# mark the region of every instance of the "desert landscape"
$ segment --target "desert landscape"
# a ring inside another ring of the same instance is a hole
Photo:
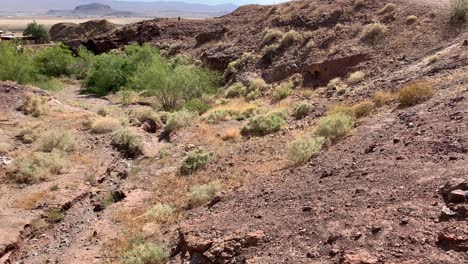
[[[0,254],[0,263],[50,263],[79,264],[98,263],[153,264],[173,263],[208,264],[234,263],[447,264],[468,263],[468,33],[466,19],[468,0],[297,0],[275,5],[246,5],[224,15],[207,18],[104,18],[36,18],[36,22],[0,19],[0,27],[26,32],[24,39],[0,41]],[[42,44],[28,44],[25,39],[38,40]]]

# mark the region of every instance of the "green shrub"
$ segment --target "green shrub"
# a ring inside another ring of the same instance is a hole
[[[283,35],[280,41],[279,47],[282,48],[288,47],[296,43],[298,43],[302,41],[303,39],[302,35],[298,32],[294,30],[291,30],[289,31]]]
[[[260,90],[256,89],[257,90],[254,90],[250,92],[246,95],[246,99],[249,101],[253,101],[259,98],[260,96]]]
[[[168,204],[159,203],[147,210],[147,214],[150,218],[163,223],[165,222],[175,213],[176,209],[170,205]]]
[[[163,264],[167,262],[170,258],[170,251],[169,247],[165,244],[155,244],[145,242],[136,244],[132,249],[125,252],[122,259],[123,264]]]
[[[279,30],[275,29],[268,29],[265,34],[262,40],[261,46],[269,45],[273,42],[278,40],[283,36],[283,32]]]
[[[124,89],[120,91],[119,91],[116,93],[121,103],[126,106],[136,103],[140,98],[140,97],[139,93],[136,92],[128,89]]]
[[[290,161],[294,164],[302,164],[308,161],[313,157],[318,156],[325,142],[325,139],[321,137],[312,140],[308,139],[297,139],[291,142],[287,149],[287,156]]]
[[[91,52],[86,49],[87,48],[80,47],[77,53],[78,55],[75,59],[75,61],[69,68],[71,76],[78,79],[84,79],[88,76],[91,71],[92,70],[95,59],[95,55]]]
[[[54,151],[50,153],[35,152],[21,156],[14,160],[9,169],[9,173],[14,180],[19,183],[25,183],[29,184],[34,183],[41,181],[46,180],[49,174],[56,174],[60,173],[65,163],[59,153]]]
[[[28,49],[26,49],[22,52],[18,52],[16,47],[14,43],[8,42],[0,42],[0,80],[4,81],[7,80],[15,81],[21,84],[29,83],[37,79],[36,76],[38,74],[33,62],[33,56],[32,52]]]
[[[43,152],[47,152],[49,153],[55,150],[63,151],[65,152],[69,152],[73,151],[77,148],[77,144],[76,140],[72,134],[66,131],[58,130],[49,130],[40,137],[38,141],[38,149]]]
[[[224,109],[220,110],[217,110],[210,113],[205,117],[206,122],[211,123],[217,123],[225,121],[227,121],[237,114],[232,111],[233,110]]]
[[[460,20],[464,19],[468,10],[468,1],[466,0],[450,0],[450,11],[452,19]]]
[[[71,75],[71,66],[75,63],[75,59],[69,49],[62,45],[54,45],[54,46],[43,48],[38,51],[34,58],[35,63],[39,73],[47,76],[58,77],[66,75]]]
[[[156,123],[161,125],[162,127],[162,122],[160,118],[160,115],[150,107],[139,107],[141,108],[137,108],[133,113],[134,116],[137,121],[141,124],[149,120],[153,121]]]
[[[142,140],[140,136],[136,134],[131,130],[127,128],[121,128],[113,134],[112,141],[112,145],[129,157],[132,158],[139,155],[143,153],[143,148],[144,148]]]
[[[122,87],[126,86],[131,75],[131,73],[127,70],[128,65],[124,57],[117,54],[107,53],[109,54],[103,54],[96,56],[95,61],[89,74],[84,81],[84,85],[87,89],[88,92],[104,95],[110,92],[119,90]]]
[[[190,192],[188,196],[189,196],[189,201],[191,205],[200,205],[207,202],[213,198],[219,191],[221,187],[221,185],[219,181],[214,181],[207,184],[201,185],[196,185],[192,187]]]
[[[292,94],[293,93],[294,85],[292,81],[282,82],[279,86],[278,85],[275,89],[273,93],[273,97],[275,101],[280,101],[286,98]]]
[[[262,56],[271,55],[278,50],[279,46],[278,44],[270,44],[272,45],[268,45],[263,48],[261,52],[264,55]]]
[[[297,119],[301,119],[305,117],[309,114],[310,110],[310,104],[306,101],[304,101],[299,103],[294,106],[293,113],[292,115]]]
[[[121,127],[121,123],[118,119],[111,117],[103,117],[96,119],[91,125],[91,129],[92,133],[99,134],[104,134],[112,132]]]
[[[181,175],[188,175],[193,173],[198,170],[203,168],[213,159],[214,155],[212,152],[208,152],[204,150],[200,149],[199,149],[189,153],[186,158],[182,161],[182,163],[180,167],[180,171]]]
[[[261,78],[251,78],[253,79],[249,79],[249,91],[254,91],[258,90],[261,91],[268,87],[267,83]]]
[[[240,58],[236,60],[229,63],[224,73],[224,80],[228,79],[233,75],[237,74],[248,62],[252,61],[256,58],[254,54],[250,52],[246,52],[242,54]]]
[[[348,83],[355,84],[356,84],[362,81],[365,77],[365,73],[362,71],[357,71],[352,73],[351,73],[349,77],[348,78]]]
[[[109,113],[108,109],[104,108],[105,107],[101,107],[95,112],[99,115],[103,117],[106,117]]]
[[[188,126],[192,123],[196,116],[196,114],[189,112],[185,110],[181,110],[181,111],[170,113],[167,118],[166,125],[165,123],[164,130],[167,132],[171,132],[184,127]]]
[[[381,14],[385,14],[391,12],[395,10],[397,6],[393,3],[390,3],[386,4],[383,8],[379,10],[378,14],[383,15]]]
[[[238,82],[228,87],[230,88],[226,89],[225,96],[227,98],[233,98],[245,96],[247,93],[247,89],[242,83]]]
[[[46,113],[48,110],[47,100],[44,98],[40,96],[38,96],[32,93],[27,93],[25,96],[25,101],[22,106],[21,108],[24,112],[25,114],[35,116],[33,117],[38,117]]]
[[[47,221],[51,223],[57,223],[61,222],[64,218],[65,216],[62,209],[58,208],[51,208],[48,210],[47,217]]]
[[[427,82],[413,82],[403,87],[398,93],[397,98],[401,106],[406,107],[413,106],[428,100],[435,94],[434,90],[431,84]]]
[[[191,99],[183,104],[182,108],[185,109],[190,112],[195,112],[201,115],[208,111],[211,108],[209,104],[199,99]]]
[[[374,23],[364,26],[364,27],[362,31],[361,40],[365,42],[373,42],[377,40],[382,35],[387,31],[387,27],[385,25],[378,23]]]
[[[242,127],[241,131],[241,135],[246,136],[264,136],[279,131],[285,124],[284,118],[281,114],[272,112],[267,114],[261,115],[256,116],[250,119],[246,125]]]
[[[354,118],[348,115],[340,113],[328,115],[320,119],[319,125],[315,133],[318,136],[323,137],[329,140],[333,143],[335,143],[348,134],[351,129],[353,128],[354,124]]]
[[[30,23],[29,23],[23,33],[23,36],[31,36],[35,38],[37,38],[43,41],[47,42],[51,39],[50,38],[47,28],[43,25],[39,24],[35,21],[34,21]]]

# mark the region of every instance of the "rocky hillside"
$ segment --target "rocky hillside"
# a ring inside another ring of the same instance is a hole
[[[58,27],[56,36],[75,49],[81,45],[97,53],[107,52],[133,42],[152,44],[173,61],[181,60],[223,71],[226,90],[219,94],[205,96],[209,106],[194,117],[183,110],[170,113],[147,107],[156,100],[126,91],[106,96],[83,95],[80,83],[67,79],[63,92],[47,93],[12,83],[0,83],[0,143],[4,143],[0,153],[0,208],[0,263],[204,263],[332,263],[355,264],[404,263],[468,263],[468,33],[465,20],[451,17],[446,0],[388,1],[369,0],[307,1],[303,0],[274,6],[245,6],[226,16],[203,20],[153,19],[88,37],[84,34],[69,35]],[[64,150],[62,167],[29,182],[21,177],[21,161],[34,156],[38,161],[30,167],[48,165],[38,153],[53,160],[55,152],[40,152],[49,130],[70,133],[79,143],[72,149],[66,144],[56,144]],[[113,130],[122,126],[130,132],[121,138],[137,138],[138,152],[124,151]]]

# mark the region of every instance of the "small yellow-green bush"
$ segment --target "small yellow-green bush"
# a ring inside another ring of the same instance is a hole
[[[372,101],[366,100],[354,105],[352,108],[356,117],[359,118],[367,116],[370,114],[371,114],[375,107],[375,105]]]
[[[105,107],[100,107],[97,111],[96,113],[101,116],[104,117],[106,117],[109,113],[108,109],[104,108]]]
[[[33,117],[38,117],[46,113],[48,109],[47,100],[44,98],[40,96],[35,95],[32,93],[28,93],[27,92],[25,101],[22,107],[22,111],[23,110],[25,114],[35,116]]]
[[[155,244],[144,242],[133,246],[132,248],[124,253],[122,259],[122,264],[163,264],[167,262],[170,258],[170,251],[169,247],[165,244]]]
[[[290,143],[287,149],[287,158],[294,164],[302,164],[308,161],[313,157],[317,156],[320,152],[325,142],[325,138],[319,137],[314,139],[296,139]]]
[[[0,154],[4,154],[8,153],[9,149],[10,149],[10,145],[4,142],[0,142]]]
[[[356,116],[352,107],[346,104],[335,104],[334,106],[333,104],[327,112],[328,115],[339,114],[347,115],[352,117]]]
[[[169,132],[171,132],[181,128],[189,126],[193,121],[197,115],[195,113],[187,111],[188,110],[183,109],[183,110],[171,113],[168,114],[166,123],[164,127],[164,131]]]
[[[224,79],[226,79],[233,75],[237,74],[239,70],[240,70],[249,62],[255,60],[256,56],[252,53],[251,52],[247,52],[242,54],[240,58],[236,60],[229,63],[224,73]]]
[[[435,93],[433,88],[431,84],[427,82],[413,82],[403,87],[398,93],[397,98],[401,106],[406,107],[413,106],[423,102],[431,98]]]
[[[233,98],[245,96],[247,93],[247,89],[242,83],[238,82],[237,82],[226,89],[225,93],[225,97],[228,98]]]
[[[386,91],[380,90],[375,93],[372,99],[372,100],[376,107],[381,107],[388,104],[393,101],[395,96],[391,93]]]
[[[51,208],[48,210],[47,217],[47,221],[51,223],[58,223],[62,221],[63,220],[65,216],[62,209],[60,208]]]
[[[301,42],[303,39],[302,34],[294,30],[290,30],[282,36],[279,46],[282,48],[288,47],[297,43]]]
[[[265,34],[262,40],[261,46],[269,45],[270,44],[275,41],[279,40],[283,35],[283,32],[279,30],[275,29],[268,29]]]
[[[316,46],[316,42],[315,41],[311,39],[311,40],[308,41],[306,45],[306,48],[310,50],[311,49],[312,49]]]
[[[16,137],[24,143],[26,144],[30,144],[36,141],[42,133],[43,133],[44,129],[43,125],[40,123],[36,123],[38,124],[33,124],[25,126],[20,130]]]
[[[418,19],[418,17],[414,15],[411,15],[406,18],[406,22],[407,24],[411,24],[415,23]]]
[[[161,121],[159,116],[157,112],[155,111],[150,107],[139,107],[141,108],[137,108],[134,112],[135,119],[141,124],[149,120],[153,121],[158,124],[162,125],[162,121]]]
[[[351,73],[347,80],[348,80],[348,83],[355,84],[356,84],[362,81],[365,77],[365,73],[362,71],[357,71],[352,73]]]
[[[118,119],[111,117],[103,117],[96,119],[91,125],[91,129],[92,133],[99,134],[104,134],[112,132],[121,127],[121,123]]]
[[[149,209],[146,214],[150,217],[150,218],[162,223],[168,221],[169,218],[175,213],[176,209],[170,205],[162,203],[159,203]]]
[[[351,129],[353,128],[354,124],[354,118],[348,115],[340,113],[328,115],[320,119],[319,125],[315,132],[317,136],[323,137],[327,139],[332,143],[335,143],[348,134]]]
[[[207,165],[214,157],[214,156],[213,152],[208,152],[202,149],[198,149],[189,153],[184,159],[180,167],[180,171],[181,175],[188,175],[194,173],[194,172],[207,166]]]
[[[267,83],[261,78],[253,78],[249,80],[249,91],[254,91],[258,90],[261,91],[268,87]]]
[[[77,143],[75,138],[72,134],[67,131],[51,130],[46,132],[39,138],[38,143],[38,147],[40,151],[45,152],[52,152],[53,150],[57,150],[67,152],[71,152],[77,148]]]
[[[271,113],[256,116],[250,119],[248,123],[242,127],[241,131],[241,135],[246,136],[264,136],[279,131],[285,124],[284,117],[280,112],[276,113],[271,112]]]
[[[378,23],[373,23],[367,25],[363,27],[361,38],[362,41],[371,42],[373,42],[377,40],[387,31],[387,27],[385,25]]]
[[[286,81],[277,86],[273,92],[273,99],[276,101],[280,101],[286,98],[292,94],[293,93],[294,85],[292,81]]]
[[[190,193],[188,194],[189,198],[189,201],[191,205],[200,205],[207,202],[213,198],[219,191],[221,187],[221,185],[219,181],[214,181],[207,184],[201,185],[197,185],[192,187]]]
[[[34,152],[30,154],[26,154],[15,159],[9,168],[9,174],[16,182],[21,183],[25,183],[29,184],[34,183],[41,181],[46,180],[50,174],[56,174],[60,173],[64,165],[64,161],[61,156],[58,152],[55,151],[50,153]]]
[[[304,102],[297,103],[294,107],[292,116],[293,116],[297,119],[301,119],[305,117],[309,114],[310,110],[310,104],[306,101],[302,101]]]
[[[221,109],[223,110],[217,110],[210,113],[205,117],[206,122],[211,123],[217,123],[230,120],[236,113],[235,113],[231,110],[225,109]]]
[[[365,4],[365,0],[355,0],[354,5],[355,8],[360,8],[364,6]]]
[[[131,158],[139,155],[143,153],[143,148],[144,148],[142,140],[140,136],[136,134],[131,130],[127,128],[122,128],[113,133],[112,139],[112,145],[127,156]]]
[[[379,10],[378,14],[380,14],[380,15],[388,13],[394,11],[396,8],[397,7],[396,4],[392,3],[388,3],[388,4],[383,7],[383,8]]]
[[[468,1],[466,0],[450,0],[450,6],[449,6],[452,19],[460,20],[465,19],[466,14],[468,11]]]

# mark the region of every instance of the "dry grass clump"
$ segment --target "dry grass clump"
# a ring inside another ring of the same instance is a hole
[[[269,45],[275,41],[279,40],[283,35],[283,32],[277,29],[268,29],[265,34],[262,40],[261,46]]]
[[[189,153],[184,160],[183,160],[179,170],[182,176],[183,175],[189,175],[202,168],[206,167],[209,162],[214,158],[214,154],[213,152],[209,152],[202,149],[198,149]]]
[[[70,132],[66,131],[55,130],[51,130],[46,132],[39,138],[38,143],[38,149],[43,152],[47,152],[49,153],[53,151],[53,150],[57,150],[66,152],[70,152],[74,151],[77,147],[77,143],[75,138]]]
[[[240,138],[241,137],[240,132],[240,130],[236,128],[229,128],[224,131],[223,131],[221,135],[221,139],[225,141],[234,141]]]
[[[248,123],[242,127],[241,132],[241,136],[263,136],[274,133],[278,131],[285,125],[284,116],[280,113],[274,112],[270,113],[256,116],[250,119]]]
[[[245,96],[247,93],[247,89],[242,83],[238,82],[228,87],[225,92],[225,97],[228,98],[235,98]]]
[[[395,98],[395,97],[392,93],[382,90],[380,90],[376,92],[373,97],[372,100],[376,107],[381,107],[388,104],[394,100]]]
[[[287,157],[292,163],[297,165],[302,164],[308,161],[312,158],[318,156],[318,155],[322,149],[325,142],[325,138],[320,137],[313,139],[296,139],[290,143],[287,149]]]
[[[327,112],[327,115],[341,114],[346,115],[353,117],[356,116],[352,107],[346,104],[335,104],[331,106]]]
[[[116,93],[119,99],[120,103],[121,103],[124,105],[130,105],[135,103],[139,101],[140,97],[140,94],[134,91],[130,90],[122,90]]]
[[[358,9],[358,8],[362,8],[365,4],[365,0],[355,0],[354,5],[354,7]]]
[[[170,256],[170,251],[169,247],[165,244],[154,244],[146,242],[141,242],[133,245],[131,249],[123,253],[122,262],[124,264],[164,264],[169,260]]]
[[[428,100],[435,94],[435,92],[431,84],[427,82],[414,82],[405,86],[398,92],[397,99],[402,107],[406,107],[413,106]]]
[[[257,90],[261,91],[267,88],[268,87],[267,83],[262,79],[264,78],[251,78],[249,81],[249,91],[253,91]]]
[[[367,116],[372,113],[372,112],[375,108],[375,104],[371,101],[367,100],[365,100],[353,106],[352,108],[357,119],[358,118],[359,118]]]
[[[396,4],[392,3],[388,3],[388,4],[383,7],[383,8],[378,11],[379,16],[380,15],[388,13],[394,11],[396,8],[397,7]]]
[[[103,117],[106,117],[109,113],[108,109],[104,108],[105,107],[101,107],[95,112],[99,115]]]
[[[141,137],[133,132],[133,131],[127,128],[121,128],[114,133],[112,137],[112,145],[128,157],[132,158],[137,156],[143,153],[144,146]]]
[[[19,132],[16,136],[21,141],[26,144],[30,144],[36,141],[39,136],[43,133],[44,129],[43,125],[40,123],[34,123],[36,124],[32,124],[24,126]]]
[[[10,146],[10,145],[4,142],[0,142],[0,154],[7,154],[9,152]]]
[[[278,44],[271,44],[266,46],[261,50],[261,54],[264,56],[268,54],[272,54],[278,50],[279,46]]]
[[[162,223],[167,222],[170,218],[176,211],[176,209],[170,205],[162,203],[158,203],[147,211],[146,214],[150,218]]]
[[[149,120],[153,121],[158,124],[162,126],[162,122],[160,118],[159,114],[150,107],[140,107],[135,110],[133,114],[134,114],[135,119],[141,124]]]
[[[415,23],[418,19],[418,17],[414,15],[411,15],[406,18],[406,22],[407,24],[411,24]]]
[[[432,55],[434,56],[430,56],[427,61],[428,61],[428,64],[432,64],[436,62],[437,62],[438,58],[438,56],[436,55]]]
[[[213,198],[219,191],[221,187],[221,183],[218,181],[214,181],[207,184],[201,185],[196,185],[192,187],[190,192],[188,195],[189,199],[189,203],[193,206],[198,205],[200,205],[207,202]]]
[[[387,27],[385,25],[378,23],[373,23],[367,25],[363,27],[361,38],[361,41],[372,42],[376,41],[382,35],[387,31]]]
[[[220,109],[222,110],[218,110],[210,112],[204,119],[206,120],[206,122],[214,124],[229,120],[234,116],[237,114],[232,110],[226,109]]]
[[[196,113],[190,112],[185,110],[181,110],[181,111],[174,112],[172,113],[168,113],[167,117],[165,119],[167,120],[165,125],[164,127],[164,131],[169,133],[178,129],[189,126],[197,116]]]
[[[276,101],[280,101],[286,98],[292,94],[294,89],[294,85],[292,81],[286,81],[277,86],[273,92],[273,99]]]
[[[99,134],[104,134],[112,132],[121,127],[121,123],[118,119],[111,117],[103,117],[96,119],[91,125],[91,129],[92,133]]]
[[[311,40],[308,41],[305,47],[310,50],[314,48],[315,46],[316,48],[316,43],[315,41],[311,39]]]
[[[22,109],[26,115],[31,115],[34,117],[38,117],[46,113],[48,109],[47,101],[44,97],[38,96],[32,93],[28,93],[27,92],[25,101],[22,107]]]
[[[450,0],[450,11],[452,19],[453,20],[464,20],[467,12],[468,12],[468,0]]]
[[[356,84],[362,81],[365,77],[365,73],[362,71],[357,71],[352,73],[351,73],[347,80],[349,82],[347,83]]]
[[[354,118],[348,115],[341,113],[337,113],[335,114],[331,114],[324,117],[320,119],[319,125],[315,132],[316,135],[328,139],[331,143],[335,143],[347,135],[354,125]]]
[[[298,120],[303,118],[307,116],[309,113],[311,108],[310,104],[306,101],[302,101],[302,102],[296,104],[294,107],[292,116],[296,119]]]
[[[46,191],[40,191],[40,192],[29,194],[20,198],[16,200],[15,205],[17,208],[21,208],[30,210],[36,208],[39,203],[46,200],[49,196],[49,193]]]
[[[18,183],[23,183],[30,184],[45,180],[51,174],[59,174],[64,166],[64,162],[62,158],[58,152],[55,151],[50,153],[35,152],[21,156],[14,160],[9,169],[9,175]]]
[[[279,47],[282,48],[288,47],[297,43],[301,42],[303,39],[302,34],[294,30],[291,30],[289,31],[283,35],[280,41]]]

